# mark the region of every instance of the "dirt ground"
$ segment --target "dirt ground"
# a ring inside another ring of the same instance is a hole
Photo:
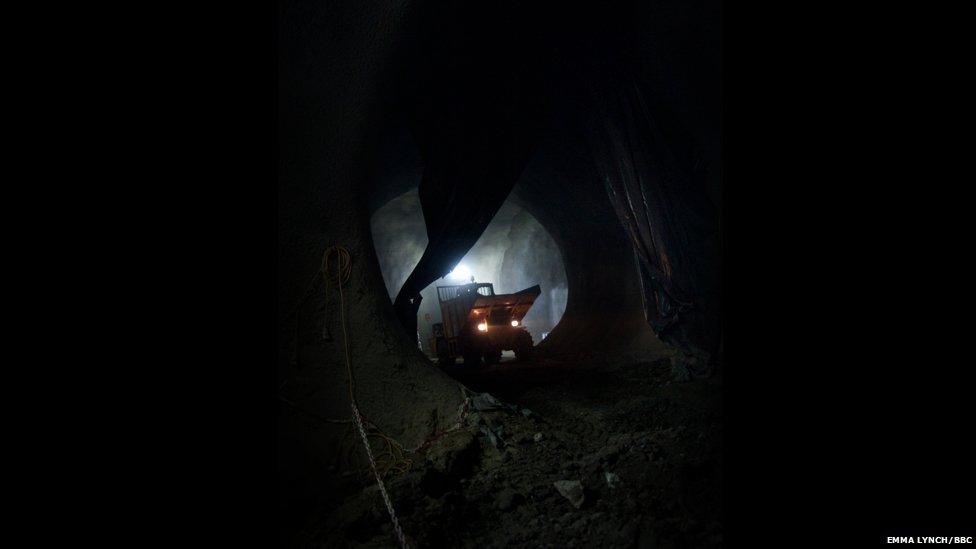
[[[651,362],[591,356],[572,360],[541,359],[525,364],[510,361],[474,369],[459,364],[448,371],[472,390],[492,397],[480,396],[465,416],[465,427],[444,437],[422,454],[413,456],[413,466],[406,473],[391,473],[385,480],[405,534],[413,547],[594,547],[689,548],[722,546],[722,421],[721,378],[689,379],[663,358]],[[300,545],[311,547],[392,547],[396,543],[389,517],[375,483],[366,485],[333,509],[323,509],[300,533]]]

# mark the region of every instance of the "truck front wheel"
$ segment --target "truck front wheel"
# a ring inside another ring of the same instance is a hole
[[[532,360],[533,356],[533,342],[530,334],[526,331],[522,331],[517,337],[514,352],[518,361],[523,362]]]

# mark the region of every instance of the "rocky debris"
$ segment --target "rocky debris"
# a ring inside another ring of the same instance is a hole
[[[675,381],[682,382],[686,382],[691,381],[692,377],[691,370],[686,362],[682,360],[676,359],[674,360],[672,373]]]
[[[585,501],[585,494],[581,482],[577,480],[561,480],[553,483],[553,484],[557,491],[571,503],[575,508],[579,509]]]
[[[672,369],[676,378],[680,381],[688,381],[692,379],[701,379],[711,376],[714,372],[714,367],[706,357],[683,353],[679,353],[671,357],[672,365]]]
[[[501,401],[489,393],[485,392],[486,393],[481,393],[471,398],[471,406],[474,410],[481,411],[510,410],[514,411],[516,407]]]
[[[597,453],[596,457],[600,462],[611,463],[616,460],[621,451],[620,445],[612,443],[608,443]]]
[[[469,382],[469,386],[498,396],[480,400],[483,410],[470,409],[463,432],[452,433],[433,444],[405,475],[389,474],[386,484],[405,532],[420,547],[540,548],[545,547],[716,547],[722,545],[720,484],[721,386],[716,378],[666,385],[671,379],[668,361],[615,365],[613,375],[600,371],[591,376],[561,374],[558,380],[526,389],[521,377],[501,378],[495,387]],[[373,484],[352,501],[316,514],[322,522],[329,516],[333,522],[311,526],[304,546],[314,549],[330,547],[389,547],[393,541],[383,500]],[[488,370],[486,374],[502,376],[503,370]],[[502,397],[519,406],[505,406]],[[525,414],[529,407],[538,414]]]
[[[471,398],[471,405],[474,410],[478,412],[499,411],[518,413],[527,418],[535,418],[538,416],[532,410],[513,404],[505,402],[501,400],[489,393],[485,392],[477,395]]]
[[[431,446],[425,458],[433,469],[448,476],[457,477],[463,477],[468,473],[476,460],[478,451],[474,432],[465,429],[449,433]]]
[[[505,423],[502,418],[509,414],[519,414],[519,407],[504,402],[487,392],[476,394],[470,398],[472,411],[467,415],[465,420],[467,425],[476,428],[483,436],[487,443],[496,448],[506,447],[510,444],[506,439]],[[527,418],[532,412],[527,413],[524,408],[520,414]]]
[[[480,425],[479,430],[493,447],[500,447],[504,442],[501,436],[501,429],[498,427],[492,427],[488,425]]]
[[[505,488],[498,493],[495,498],[494,505],[495,508],[502,511],[506,511],[511,509],[521,503],[526,498],[512,488]]]

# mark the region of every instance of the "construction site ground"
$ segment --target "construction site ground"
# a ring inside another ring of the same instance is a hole
[[[495,410],[470,411],[463,428],[449,434],[414,459],[409,471],[390,475],[384,480],[410,546],[483,548],[522,547],[598,547],[685,548],[722,547],[722,377],[692,378],[675,369],[667,356],[651,361],[614,357],[541,358],[522,364],[507,354],[500,365],[472,367],[459,364],[446,370],[474,392],[490,394],[505,405]],[[389,516],[375,483],[365,478],[360,488],[329,508],[322,508],[299,534],[300,544],[309,547],[393,547],[397,543]]]

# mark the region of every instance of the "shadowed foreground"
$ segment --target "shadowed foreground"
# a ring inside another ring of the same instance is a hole
[[[472,389],[498,397],[501,408],[478,411],[474,405],[465,417],[465,427],[440,440],[403,475],[391,474],[386,481],[405,532],[414,546],[509,547],[716,547],[722,545],[721,484],[721,378],[689,379],[673,369],[669,358],[640,362],[594,356],[577,363],[544,360],[534,364],[509,363],[472,370],[459,366],[450,371]],[[375,484],[366,487],[333,509],[322,509],[299,535],[301,543],[317,547],[389,547],[395,543],[388,515]],[[562,495],[553,483],[567,480],[568,495]],[[492,400],[481,396],[480,405],[491,407]]]

